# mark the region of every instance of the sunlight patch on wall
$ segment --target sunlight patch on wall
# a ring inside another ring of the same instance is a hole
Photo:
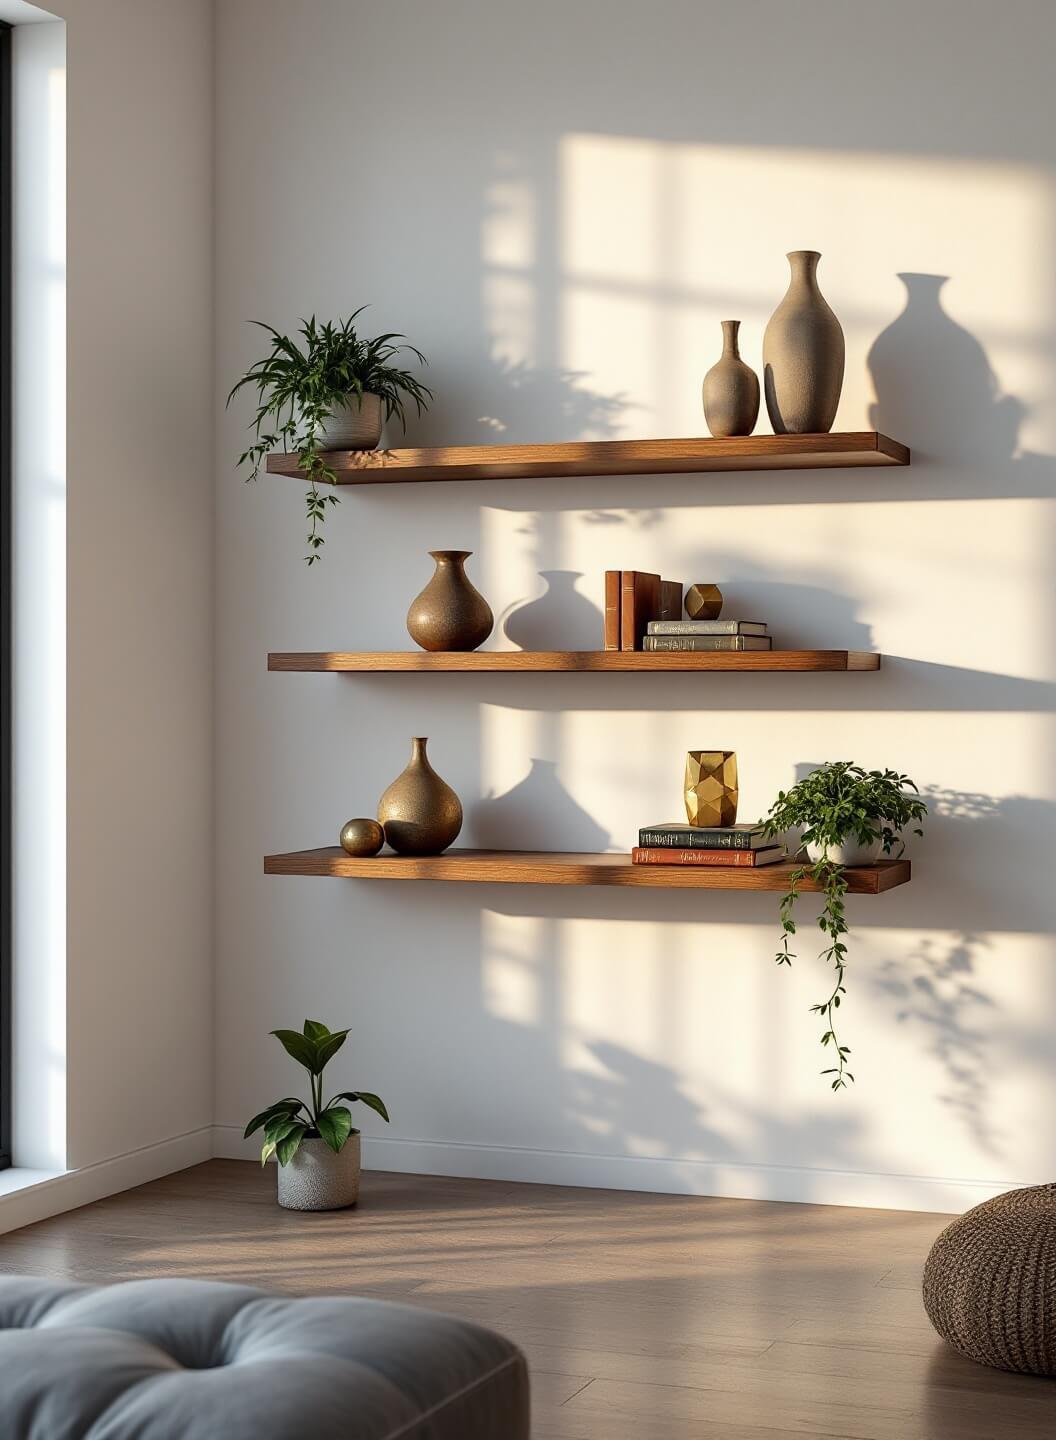
[[[545,923],[485,910],[481,916],[481,952],[483,999],[488,1013],[515,1024],[536,1025],[542,1021],[539,988],[539,966],[547,962],[542,933]]]
[[[786,249],[810,248],[822,251],[821,284],[844,327],[848,343],[848,374],[837,428],[863,427],[871,394],[866,371],[866,354],[877,335],[906,305],[900,272],[949,274],[946,302],[961,324],[981,336],[1010,388],[1038,386],[1038,346],[1049,317],[1038,314],[1038,294],[1048,292],[1047,258],[1038,237],[1049,234],[1050,193],[1042,174],[1028,167],[853,153],[684,144],[574,133],[561,140],[559,161],[560,295],[559,362],[587,373],[603,390],[625,387],[648,409],[658,434],[700,432],[699,381],[718,353],[718,321],[726,317],[744,320],[744,356],[758,368],[763,326],[787,286]]]

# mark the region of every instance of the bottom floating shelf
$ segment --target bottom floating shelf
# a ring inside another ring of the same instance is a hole
[[[370,858],[351,857],[338,846],[265,856],[264,867],[267,874],[402,880],[436,880],[487,883],[630,886],[719,890],[784,891],[796,866],[792,861],[758,868],[669,865],[633,865],[626,854],[496,851],[453,849],[439,856],[411,858],[385,854]],[[909,860],[894,860],[846,870],[849,894],[877,894],[908,882],[912,874]],[[820,887],[807,877],[798,887],[803,891],[817,891]]]

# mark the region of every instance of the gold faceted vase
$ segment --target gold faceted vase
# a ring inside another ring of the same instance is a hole
[[[688,821],[691,826],[710,827],[730,827],[736,822],[738,799],[738,778],[736,753],[731,751],[690,751],[687,755],[685,778],[685,799]]]

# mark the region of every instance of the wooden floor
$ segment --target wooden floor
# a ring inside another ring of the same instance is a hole
[[[477,1319],[506,1333],[526,1350],[532,1370],[534,1440],[840,1440],[1028,1440],[1056,1435],[1056,1382],[996,1373],[962,1360],[936,1340],[918,1298],[921,1261],[945,1220],[933,1215],[654,1195],[370,1173],[358,1210],[311,1216],[282,1212],[274,1204],[275,1172],[240,1162],[216,1161],[0,1238],[0,1272],[39,1274],[98,1282],[174,1274],[246,1282],[293,1294],[366,1293]]]

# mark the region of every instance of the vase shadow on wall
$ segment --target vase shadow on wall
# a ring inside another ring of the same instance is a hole
[[[563,570],[541,570],[539,574],[546,587],[544,593],[535,599],[517,605],[499,622],[506,636],[520,649],[525,651],[592,650],[601,648],[604,622],[601,610],[577,590],[576,583],[582,576],[582,572]]]
[[[601,851],[610,844],[610,836],[569,793],[559,779],[557,763],[533,756],[528,773],[508,791],[500,795],[486,796],[468,811],[473,845],[488,849]]]
[[[941,451],[944,460],[959,459],[975,465],[1007,461],[1015,455],[1025,407],[1015,396],[1004,394],[981,342],[942,309],[942,291],[950,276],[905,271],[898,276],[906,291],[905,307],[874,341],[867,359],[877,398],[869,413],[872,427],[896,435],[912,448],[916,464]]]

